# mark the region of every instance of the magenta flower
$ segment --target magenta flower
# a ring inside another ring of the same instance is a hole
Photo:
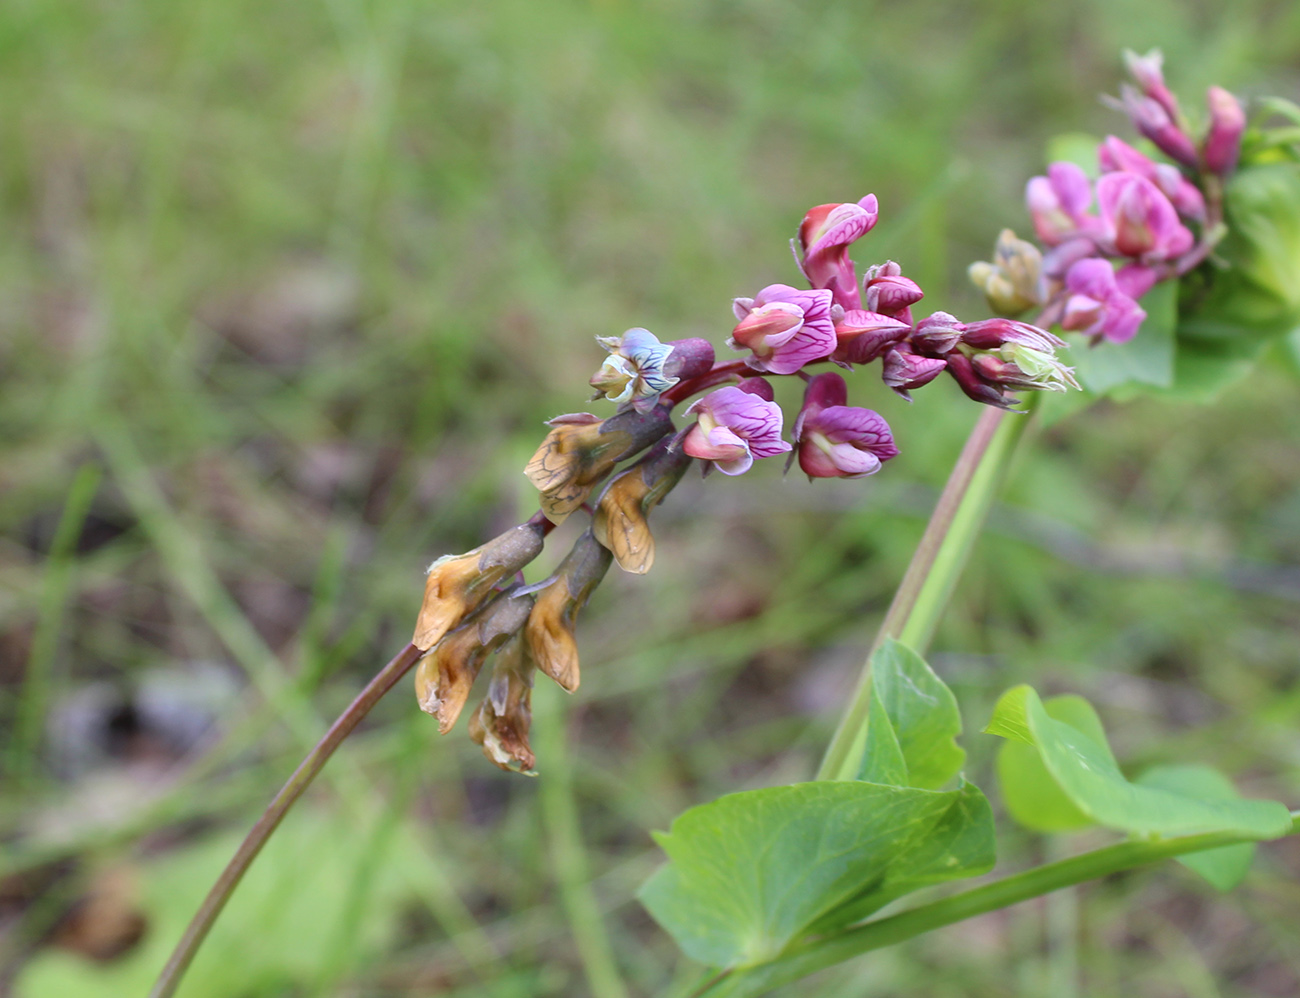
[[[888,261],[884,264],[870,267],[864,278],[864,294],[867,310],[895,317],[910,324],[912,320],[909,307],[924,298],[924,293],[917,283],[901,275],[901,268],[893,261]]]
[[[1204,143],[1203,154],[1206,168],[1221,175],[1230,174],[1236,165],[1246,121],[1242,106],[1231,93],[1217,86],[1211,86],[1206,94],[1210,113],[1210,127]]]
[[[949,313],[938,311],[919,322],[910,339],[912,347],[918,352],[927,356],[943,356],[956,347],[966,329],[965,325]]]
[[[808,363],[828,358],[836,348],[838,342],[831,316],[832,293],[825,289],[805,291],[785,285],[775,284],[762,289],[755,298],[736,298],[732,305],[738,321],[727,344],[736,349],[750,349],[754,354],[747,362],[756,369],[777,374],[792,374]]]
[[[1163,76],[1163,55],[1159,49],[1153,49],[1144,56],[1139,56],[1131,50],[1125,50],[1123,54],[1126,67],[1138,85],[1144,97],[1151,99],[1161,106],[1171,120],[1176,120],[1181,116],[1176,98],[1166,86]]]
[[[908,323],[884,314],[862,310],[845,311],[834,325],[838,345],[831,357],[832,361],[844,365],[871,362],[879,357],[894,344],[906,336],[911,327]]]
[[[1038,236],[1046,246],[1056,246],[1072,235],[1081,232],[1090,232],[1096,230],[1096,218],[1086,213],[1092,201],[1092,188],[1087,176],[1081,168],[1070,162],[1061,161],[1050,164],[1047,176],[1032,177],[1026,188],[1026,202]]]
[[[814,289],[828,289],[832,291],[835,302],[845,309],[861,309],[854,264],[848,257],[848,246],[871,230],[878,219],[878,203],[875,195],[869,194],[856,203],[834,203],[817,206],[808,212],[800,226],[797,238],[798,246],[796,257],[803,273]]]
[[[791,445],[781,439],[783,413],[776,403],[737,387],[728,386],[717,390],[694,402],[686,411],[698,414],[697,423],[687,431],[682,443],[683,450],[691,456],[714,463],[723,474],[738,475],[748,470],[756,459],[791,451]]]
[[[1170,164],[1155,162],[1117,137],[1109,135],[1098,148],[1099,165],[1104,172],[1126,172],[1135,174],[1155,184],[1167,197],[1181,216],[1203,223],[1206,216],[1204,197],[1198,187],[1190,181],[1175,167]]]
[[[915,353],[905,344],[900,344],[885,354],[882,364],[882,380],[897,393],[910,401],[909,390],[919,388],[927,384],[940,374],[947,366],[944,358],[930,358],[921,356]]]
[[[1120,172],[1103,175],[1096,185],[1102,221],[1103,239],[1120,255],[1134,257],[1145,263],[1157,262],[1181,255],[1192,247],[1194,240],[1192,234],[1179,220],[1177,213],[1170,201],[1153,183],[1133,173]]]
[[[1113,101],[1119,108],[1127,113],[1138,132],[1151,141],[1164,153],[1189,168],[1196,169],[1199,163],[1195,145],[1178,123],[1178,115],[1169,111],[1159,100],[1138,92],[1128,85],[1123,85],[1119,101]]]
[[[846,406],[847,392],[843,378],[834,372],[815,376],[808,384],[802,409],[794,427],[800,467],[811,478],[861,478],[879,471],[883,461],[898,455],[889,426],[876,412],[863,408]]]
[[[1145,311],[1121,289],[1109,262],[1097,258],[1076,262],[1066,276],[1066,287],[1069,292],[1061,322],[1062,328],[1081,332],[1094,337],[1103,336],[1113,342],[1126,342],[1134,337],[1146,316]]]

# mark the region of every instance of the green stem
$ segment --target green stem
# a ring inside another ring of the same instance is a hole
[[[1037,392],[1028,396],[1023,416],[990,407],[981,414],[956,463],[873,644],[872,654],[891,636],[923,654],[955,586],[1027,425],[1037,400]],[[817,779],[853,779],[857,774],[864,748],[870,693],[869,666],[864,665],[855,694],[842,717],[817,774]]]
[[[915,936],[1061,889],[1184,854],[1209,850],[1252,840],[1226,833],[1212,833],[1151,841],[1128,841],[1042,866],[798,946],[768,965],[721,974],[696,992],[697,998],[747,998],[868,952],[908,940]],[[1300,834],[1300,810],[1291,812],[1292,824],[1289,834]]]
[[[150,993],[150,998],[170,998],[175,992],[194,957],[220,913],[256,857],[290,809],[315,778],[335,751],[381,698],[416,664],[422,653],[413,645],[409,644],[372,679],[311,750],[268,806],[242,843],[207,895],[181,938]]]

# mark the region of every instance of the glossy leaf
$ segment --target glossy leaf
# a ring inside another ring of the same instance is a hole
[[[1262,839],[1285,835],[1292,825],[1288,810],[1278,802],[1256,800],[1226,800],[1218,797],[1192,796],[1161,788],[1131,784],[1122,774],[1108,748],[1073,725],[1053,718],[1030,686],[1018,686],[1007,692],[999,701],[987,731],[1035,747],[1054,782],[1077,809],[1096,823],[1116,830],[1145,835],[1187,835],[1212,832],[1225,832]]]
[[[638,896],[651,914],[692,958],[714,967],[750,966],[772,959],[816,924],[819,931],[840,928],[917,887],[988,871],[994,862],[992,818],[984,796],[970,784],[947,793],[850,781],[822,781],[728,795],[679,815],[668,833],[655,836],[671,861],[643,886]]]
[[[1049,772],[1036,748],[1019,740],[1007,740],[999,749],[997,767],[1004,805],[1013,819],[1031,830],[1049,833],[1071,831],[1093,825],[1093,820],[1081,811],[1060,788]],[[1109,754],[1104,731],[1094,709],[1080,696],[1061,696],[1044,701],[1044,709],[1050,717],[1070,725],[1096,742]]]

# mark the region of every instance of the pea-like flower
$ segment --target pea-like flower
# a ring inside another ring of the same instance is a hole
[[[575,635],[577,616],[607,572],[612,560],[611,552],[595,539],[589,528],[578,539],[549,582],[537,592],[535,603],[524,632],[529,654],[540,670],[569,692],[576,690],[580,679],[578,650]]]
[[[916,282],[903,276],[899,265],[892,260],[869,268],[864,276],[863,286],[865,307],[868,311],[880,313],[894,317],[911,324],[912,320],[910,306],[917,303],[924,297],[924,293]]]
[[[911,400],[910,391],[924,386],[934,380],[948,366],[944,357],[935,358],[923,356],[915,352],[904,342],[886,352],[882,362],[882,381],[904,399]]]
[[[1220,175],[1226,175],[1235,170],[1246,120],[1242,106],[1232,94],[1220,87],[1211,86],[1206,94],[1210,115],[1210,126],[1203,147],[1203,157],[1206,168]]]
[[[854,263],[848,258],[848,246],[874,228],[878,217],[878,203],[875,196],[869,194],[856,203],[832,203],[814,207],[806,215],[798,231],[796,257],[801,269],[813,288],[832,290],[835,302],[845,309],[861,308]]]
[[[1185,166],[1195,170],[1199,166],[1196,146],[1179,123],[1179,115],[1172,112],[1158,100],[1124,84],[1118,100],[1108,99],[1110,103],[1127,113],[1137,131],[1152,142],[1164,153]]]
[[[422,604],[418,616],[412,643],[422,651],[427,651],[490,595],[498,584],[514,575],[532,561],[542,550],[546,531],[542,524],[529,522],[510,529],[496,538],[465,554],[440,558],[430,566]]]
[[[628,330],[619,337],[596,337],[597,341],[611,354],[589,382],[598,392],[593,398],[604,398],[619,404],[630,402],[639,412],[646,412],[656,404],[660,394],[677,383],[679,378],[666,376],[665,366],[674,348],[669,344],[663,344],[648,330],[638,327]]]
[[[1198,187],[1190,181],[1174,165],[1155,162],[1114,135],[1107,137],[1098,148],[1098,159],[1101,169],[1106,172],[1124,172],[1136,174],[1153,183],[1170,201],[1180,216],[1204,223],[1206,216],[1206,209],[1203,195]]]
[[[693,458],[680,448],[674,448],[667,437],[654,446],[645,457],[610,480],[598,500],[592,522],[592,531],[597,540],[612,552],[621,569],[632,574],[646,574],[654,564],[655,544],[648,522],[648,513],[681,480]]]
[[[1193,246],[1193,235],[1179,220],[1177,212],[1163,192],[1150,181],[1134,173],[1119,172],[1104,174],[1096,183],[1101,216],[1103,241],[1120,255],[1132,257],[1146,263],[1164,261],[1185,253]]]
[[[837,338],[837,348],[831,356],[832,361],[842,366],[850,366],[856,363],[868,363],[878,358],[907,335],[911,327],[910,323],[886,314],[861,310],[847,310],[837,318],[834,325]]]
[[[860,478],[877,472],[885,461],[899,454],[887,422],[872,410],[847,406],[847,389],[843,378],[834,372],[829,372],[814,377],[807,386],[803,407],[794,425],[794,435],[800,467],[810,478]]]
[[[1087,211],[1092,201],[1092,189],[1088,177],[1080,167],[1070,162],[1060,161],[1049,165],[1047,176],[1032,177],[1026,188],[1026,202],[1036,231],[1041,241],[1049,247],[1057,246],[1076,233],[1096,231],[1097,219]]]
[[[1121,289],[1110,263],[1099,259],[1088,259],[1076,262],[1066,275],[1066,288],[1069,294],[1061,321],[1062,328],[1082,332],[1095,338],[1105,337],[1113,342],[1126,342],[1134,337],[1147,315],[1138,303]]]
[[[755,460],[791,451],[791,445],[781,438],[783,419],[782,411],[776,403],[739,387],[728,386],[717,390],[694,402],[686,411],[698,414],[697,422],[686,434],[681,445],[686,454],[712,463],[725,475],[739,475],[748,470]]]
[[[753,355],[747,362],[756,369],[777,374],[793,374],[806,364],[828,358],[835,350],[838,343],[831,315],[832,293],[828,290],[800,290],[787,285],[775,284],[762,289],[755,298],[736,298],[732,305],[738,321],[727,343],[735,349],[750,349]]]

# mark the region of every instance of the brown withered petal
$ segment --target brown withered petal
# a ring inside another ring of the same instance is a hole
[[[629,573],[645,575],[652,567],[655,555],[655,543],[647,521],[648,513],[681,479],[693,459],[679,448],[671,449],[667,440],[663,440],[642,460],[613,479],[602,494],[592,521],[592,530],[596,539],[611,551],[620,568]]]
[[[673,427],[665,407],[656,407],[649,412],[641,413],[631,409],[603,421],[587,414],[564,416],[551,421],[552,428],[526,467],[525,474],[541,494],[540,503],[543,513],[557,525],[584,503],[595,486],[618,463],[666,434]]]
[[[597,541],[589,528],[576,542],[559,567],[553,580],[537,593],[536,601],[524,632],[530,653],[538,668],[570,693],[579,686],[579,660],[574,631],[577,615],[607,571],[612,561],[612,554]]]
[[[445,734],[452,728],[464,706],[476,677],[488,655],[502,645],[525,624],[533,607],[533,597],[503,594],[445,636],[420,659],[415,676],[417,701],[421,709],[437,718],[440,733]]]
[[[471,739],[481,746],[487,758],[502,769],[535,776],[535,758],[528,741],[531,719],[530,701],[535,667],[521,635],[515,635],[497,655],[487,697],[481,702],[470,719],[469,732]]]
[[[498,537],[463,555],[440,558],[430,568],[412,642],[420,650],[427,651],[481,603],[497,586],[531,562],[542,550],[545,532],[542,526],[529,522],[510,529]]]

